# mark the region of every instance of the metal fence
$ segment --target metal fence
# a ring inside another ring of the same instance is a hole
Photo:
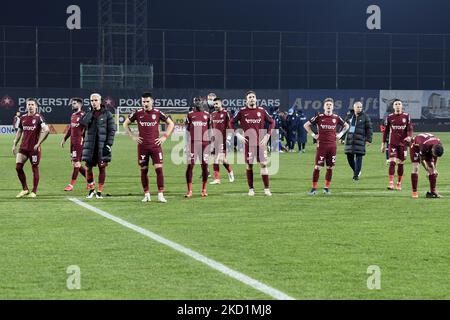
[[[158,88],[211,88],[240,89],[245,88],[268,89],[450,89],[450,35],[428,34],[344,33],[282,32],[192,30],[166,30],[148,29],[147,33],[149,46],[148,53],[154,72],[154,86]],[[98,64],[98,28],[93,28],[71,31],[64,28],[48,27],[15,27],[5,26],[0,28],[0,87],[57,87],[80,88],[80,64]]]

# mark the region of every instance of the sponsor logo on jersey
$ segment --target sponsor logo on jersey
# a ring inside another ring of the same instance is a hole
[[[320,127],[325,130],[334,130],[336,129],[336,125],[333,126],[333,125],[320,124]]]
[[[207,122],[199,121],[193,121],[192,124],[197,127],[207,126]]]
[[[245,119],[245,123],[246,122],[249,124],[260,124],[262,120],[263,119]]]
[[[404,130],[406,129],[406,125],[392,125],[392,129],[395,130]],[[404,120],[406,120],[405,118]]]
[[[139,122],[140,126],[145,127],[153,127],[157,125],[157,122],[156,121],[152,122],[143,122],[141,121]]]
[[[23,126],[23,130],[26,131],[34,131],[36,128],[36,126]]]

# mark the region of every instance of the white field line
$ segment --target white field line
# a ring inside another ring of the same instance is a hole
[[[259,291],[279,300],[295,300],[294,298],[257,280],[231,269],[224,265],[181,245],[171,241],[150,231],[130,223],[124,220],[85,203],[75,198],[69,198],[68,200],[97,214],[147,237],[159,243],[167,246],[200,262],[212,268]]]

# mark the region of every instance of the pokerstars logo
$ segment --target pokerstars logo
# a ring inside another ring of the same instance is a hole
[[[9,95],[5,95],[0,101],[0,106],[7,109],[11,108],[15,106],[15,102],[14,101]]]
[[[104,103],[107,108],[115,108],[116,104],[115,100],[109,96],[104,98]]]
[[[154,127],[158,124],[157,123],[156,121],[152,122],[140,122],[142,121],[139,122],[140,126],[145,127]]]
[[[397,130],[404,130],[406,129],[406,125],[401,126],[399,125],[394,125],[393,124],[392,129]]]

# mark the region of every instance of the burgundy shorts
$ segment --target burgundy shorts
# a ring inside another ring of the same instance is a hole
[[[32,150],[31,151],[27,150],[20,149],[19,152],[21,154],[27,157],[30,161],[32,165],[39,165],[41,157],[41,150],[40,147],[38,151]]]
[[[74,162],[81,162],[83,150],[83,145],[79,144],[81,145],[71,145],[71,160]]]
[[[326,163],[327,168],[328,167],[334,167],[336,163],[336,157],[337,149],[336,144],[330,144],[328,145],[320,144],[316,152],[316,166],[324,167]]]
[[[400,160],[400,161],[404,161],[405,159],[405,150],[406,150],[404,146],[395,146],[389,145],[388,154],[389,154],[389,158],[396,158]]]
[[[139,145],[138,148],[138,163],[141,167],[145,167],[149,165],[150,159],[152,159],[153,166],[154,165],[164,164],[163,163],[163,155],[162,148],[160,147],[155,147],[149,148],[143,147]]]
[[[192,165],[196,163],[207,164],[208,164],[209,158],[209,142],[201,141],[191,141],[186,151],[187,157],[187,164],[191,164]]]
[[[412,163],[420,163],[422,159],[423,160],[427,161],[429,163],[433,162],[435,165],[437,162],[437,157],[432,157],[421,158],[420,153],[420,149],[417,147],[411,147],[410,150],[410,158]]]
[[[268,156],[267,149],[260,146],[251,146],[247,144],[245,144],[244,153],[245,151],[245,158],[246,164],[254,164],[256,159],[257,164],[258,163],[267,163],[268,159]]]

